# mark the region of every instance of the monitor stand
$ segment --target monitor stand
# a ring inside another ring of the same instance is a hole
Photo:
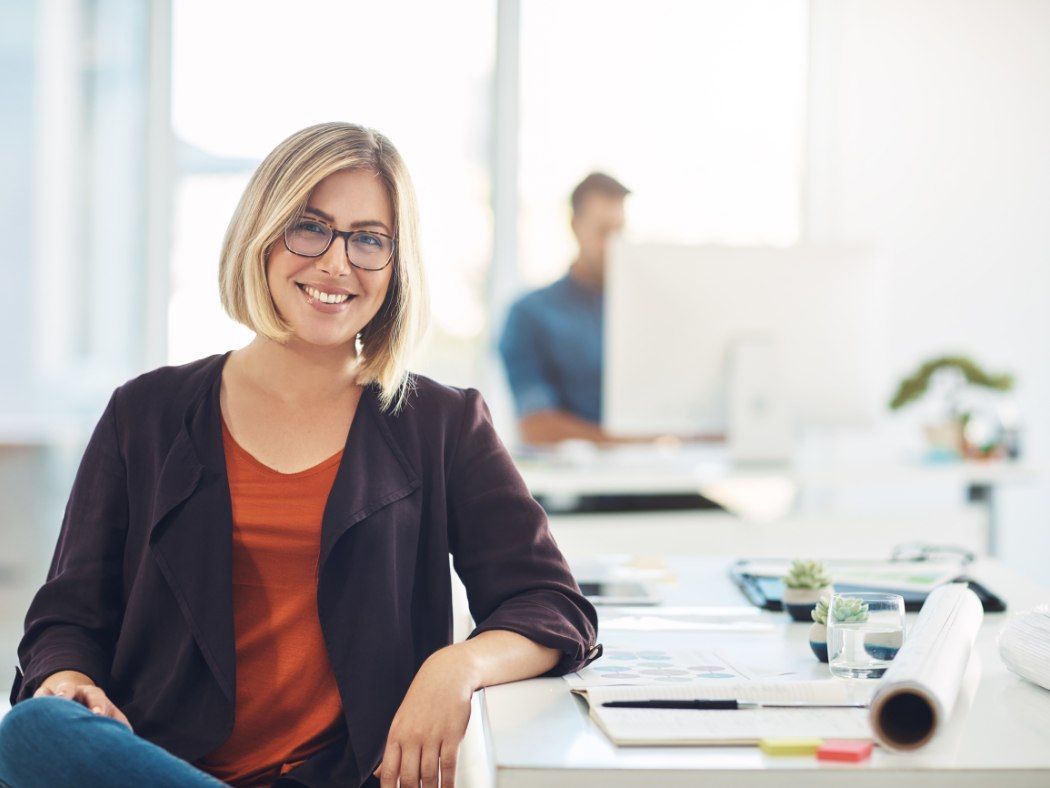
[[[733,462],[743,464],[785,464],[791,461],[794,447],[792,424],[787,395],[779,372],[778,355],[775,341],[770,337],[751,336],[734,341],[729,348],[727,383],[727,440],[730,457]]]

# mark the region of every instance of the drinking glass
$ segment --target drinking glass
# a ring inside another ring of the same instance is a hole
[[[827,616],[827,636],[829,663],[831,674],[838,677],[867,679],[881,677],[903,644],[905,633],[904,601],[902,595],[879,592],[844,592],[832,594]]]

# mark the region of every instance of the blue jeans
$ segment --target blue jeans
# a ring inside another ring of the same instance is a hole
[[[0,786],[15,788],[55,788],[59,786],[152,788],[183,787],[197,788],[222,786],[226,784],[136,734],[118,720],[96,714],[78,702],[57,696],[42,696],[24,700],[13,706],[0,722]]]

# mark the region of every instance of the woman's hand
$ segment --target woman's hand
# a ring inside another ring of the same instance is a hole
[[[52,674],[44,680],[32,697],[38,697],[52,695],[66,698],[80,703],[98,714],[112,718],[124,724],[133,731],[131,724],[126,717],[108,698],[103,690],[94,684],[90,677],[77,671],[67,670]]]
[[[457,756],[470,716],[472,694],[476,688],[477,671],[469,652],[460,644],[442,648],[427,659],[417,673],[392,721],[382,761],[373,774],[379,777],[383,788],[396,788],[400,777],[400,788],[437,788],[439,771],[442,788],[452,788],[455,784]]]

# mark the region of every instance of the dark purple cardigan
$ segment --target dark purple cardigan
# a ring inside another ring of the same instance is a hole
[[[453,639],[449,552],[467,591],[476,634],[491,629],[511,630],[564,654],[549,676],[577,670],[600,655],[595,609],[582,595],[550,533],[545,514],[532,497],[493,427],[488,409],[477,390],[450,387],[412,375],[413,391],[397,416],[381,412],[374,386],[365,387],[323,515],[316,594],[323,634],[343,704],[347,736],[286,775],[310,786],[362,785],[379,764],[391,721],[422,661]],[[12,705],[32,696],[42,680],[57,670],[76,669],[91,677],[126,715],[138,734],[191,762],[222,744],[234,726],[235,653],[231,574],[232,510],[221,431],[218,389],[228,352],[181,365],[162,367],[128,381],[114,391],[89,441],[69,497],[49,574],[30,605],[11,697]]]

